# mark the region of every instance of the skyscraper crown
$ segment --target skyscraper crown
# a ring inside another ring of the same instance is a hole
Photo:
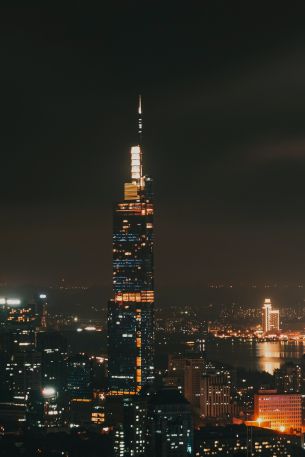
[[[125,183],[124,190],[124,196],[125,200],[137,200],[140,196],[141,190],[143,190],[145,186],[145,180],[143,175],[142,152],[142,136],[143,130],[142,107],[142,98],[139,94],[138,111],[138,140],[139,144],[131,147],[130,151],[131,167],[131,182]]]

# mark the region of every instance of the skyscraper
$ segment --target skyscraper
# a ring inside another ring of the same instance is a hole
[[[184,371],[184,397],[188,400],[192,407],[199,409],[200,405],[200,384],[202,375],[204,368],[205,362],[204,358],[194,353],[193,357],[189,356],[186,360],[186,363]]]
[[[270,298],[266,298],[262,309],[262,323],[263,331],[264,333],[275,332],[279,332],[280,327],[279,314],[279,310],[272,309],[272,306]]]
[[[91,361],[87,355],[83,354],[76,354],[70,356],[68,360],[67,368],[67,372],[66,389],[71,399],[75,399],[79,400],[82,399],[87,400],[92,398],[92,366]]]
[[[108,363],[109,395],[132,395],[138,393],[143,385],[151,383],[154,378],[154,320],[153,316],[154,300],[153,253],[153,219],[152,180],[143,174],[142,121],[142,108],[140,97],[138,112],[138,126],[139,144],[130,149],[131,171],[131,179],[124,187],[124,201],[116,204],[113,214],[113,299],[108,302]]]
[[[208,375],[204,375],[201,379],[200,413],[202,418],[210,420],[213,419],[224,419],[228,417],[232,411],[231,402],[231,387],[225,374],[210,374]]]
[[[53,386],[59,393],[64,388],[67,374],[66,370],[68,354],[68,346],[67,341],[61,333],[54,331],[45,331],[37,334],[36,341],[38,351],[41,353],[42,361],[42,387]]]

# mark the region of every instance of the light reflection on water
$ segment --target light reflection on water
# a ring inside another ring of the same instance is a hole
[[[266,371],[271,374],[273,374],[274,370],[280,367],[282,363],[286,360],[297,360],[303,355],[304,351],[304,344],[295,342],[267,342],[257,343],[256,347],[258,362],[258,369],[262,371]]]
[[[262,342],[258,343],[254,342],[234,342],[227,340],[215,340],[207,343],[207,354],[209,358],[220,361],[225,362],[234,366],[241,366],[250,369],[254,369],[267,372],[273,374],[274,369],[279,368],[283,362],[289,360],[298,361],[305,351],[304,343],[294,342]]]

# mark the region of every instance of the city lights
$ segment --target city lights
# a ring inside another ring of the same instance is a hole
[[[140,146],[133,146],[131,149],[131,179],[134,180],[139,181],[142,176],[142,168],[141,159],[142,155]]]
[[[56,389],[54,387],[48,386],[50,387],[44,387],[42,391],[42,395],[46,398],[50,398],[56,395]]]
[[[280,329],[280,323],[279,310],[276,310],[272,309],[272,306],[270,298],[266,298],[263,306],[262,313],[262,325],[264,334],[268,334],[272,333],[276,334],[279,333]]]
[[[4,304],[11,306],[17,306],[21,304],[21,300],[19,299],[13,298],[9,299],[5,298],[0,298],[0,305],[6,305]]]
[[[19,2],[0,6],[1,28],[2,127],[1,142],[0,395],[0,457],[305,457],[305,178],[305,2],[229,2],[224,0],[205,2],[55,2]]]

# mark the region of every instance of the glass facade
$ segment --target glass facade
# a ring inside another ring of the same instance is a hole
[[[130,151],[131,159],[131,182],[125,184],[124,201],[117,204],[113,212],[113,299],[108,302],[108,367],[109,395],[130,395],[138,393],[143,385],[151,383],[154,378],[154,318],[153,314],[154,302],[153,245],[153,215],[152,182],[151,178],[142,175],[142,146],[133,146]]]

